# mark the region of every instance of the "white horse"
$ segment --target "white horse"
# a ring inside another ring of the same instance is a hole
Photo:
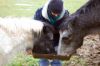
[[[43,37],[44,35],[42,33],[44,25],[43,22],[37,21],[38,20],[34,20],[30,18],[0,18],[0,66],[5,66],[5,64],[9,62],[7,61],[12,58],[14,56],[19,52],[21,52],[25,53],[25,49],[28,47],[34,48],[33,47],[35,39],[36,40],[40,41],[38,39],[39,37]],[[35,36],[38,35],[38,37]]]

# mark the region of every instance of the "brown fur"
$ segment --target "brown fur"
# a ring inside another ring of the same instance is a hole
[[[60,41],[58,50],[58,54],[66,55],[70,55],[74,53],[75,51],[76,53],[76,49],[78,49],[83,43],[83,39],[86,35],[91,34],[100,33],[100,0],[91,0],[89,1],[83,6],[74,13],[67,18],[64,23],[60,26],[61,30],[60,28],[60,36],[61,34]]]

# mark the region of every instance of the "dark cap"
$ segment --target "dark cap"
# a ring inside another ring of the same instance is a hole
[[[63,1],[61,0],[51,0],[49,4],[48,5],[48,10],[49,12],[53,12],[59,14],[62,12],[63,8]]]

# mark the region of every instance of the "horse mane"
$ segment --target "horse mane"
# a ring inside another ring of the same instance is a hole
[[[23,17],[25,18],[16,18],[12,17],[14,18],[10,17],[6,17],[4,18],[0,18],[0,28],[5,27],[5,30],[7,27],[7,31],[9,27],[9,31],[13,32],[19,30],[28,30],[32,29],[36,32],[40,32],[43,28],[44,24],[41,22],[36,20],[32,20],[34,19]]]
[[[75,13],[82,14],[89,12],[90,12],[91,8],[94,8],[98,5],[100,5],[100,0],[89,0],[86,4],[79,8]]]

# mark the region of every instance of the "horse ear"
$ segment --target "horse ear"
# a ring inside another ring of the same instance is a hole
[[[70,22],[70,26],[73,27],[76,25],[77,20],[77,16],[73,16],[75,17],[71,17]]]
[[[31,30],[32,34],[33,37],[36,38],[40,36],[41,34],[41,32],[37,32],[33,30]]]
[[[52,27],[50,25],[46,24],[45,24],[43,28],[43,33],[47,36],[52,40],[53,38],[53,34]]]

